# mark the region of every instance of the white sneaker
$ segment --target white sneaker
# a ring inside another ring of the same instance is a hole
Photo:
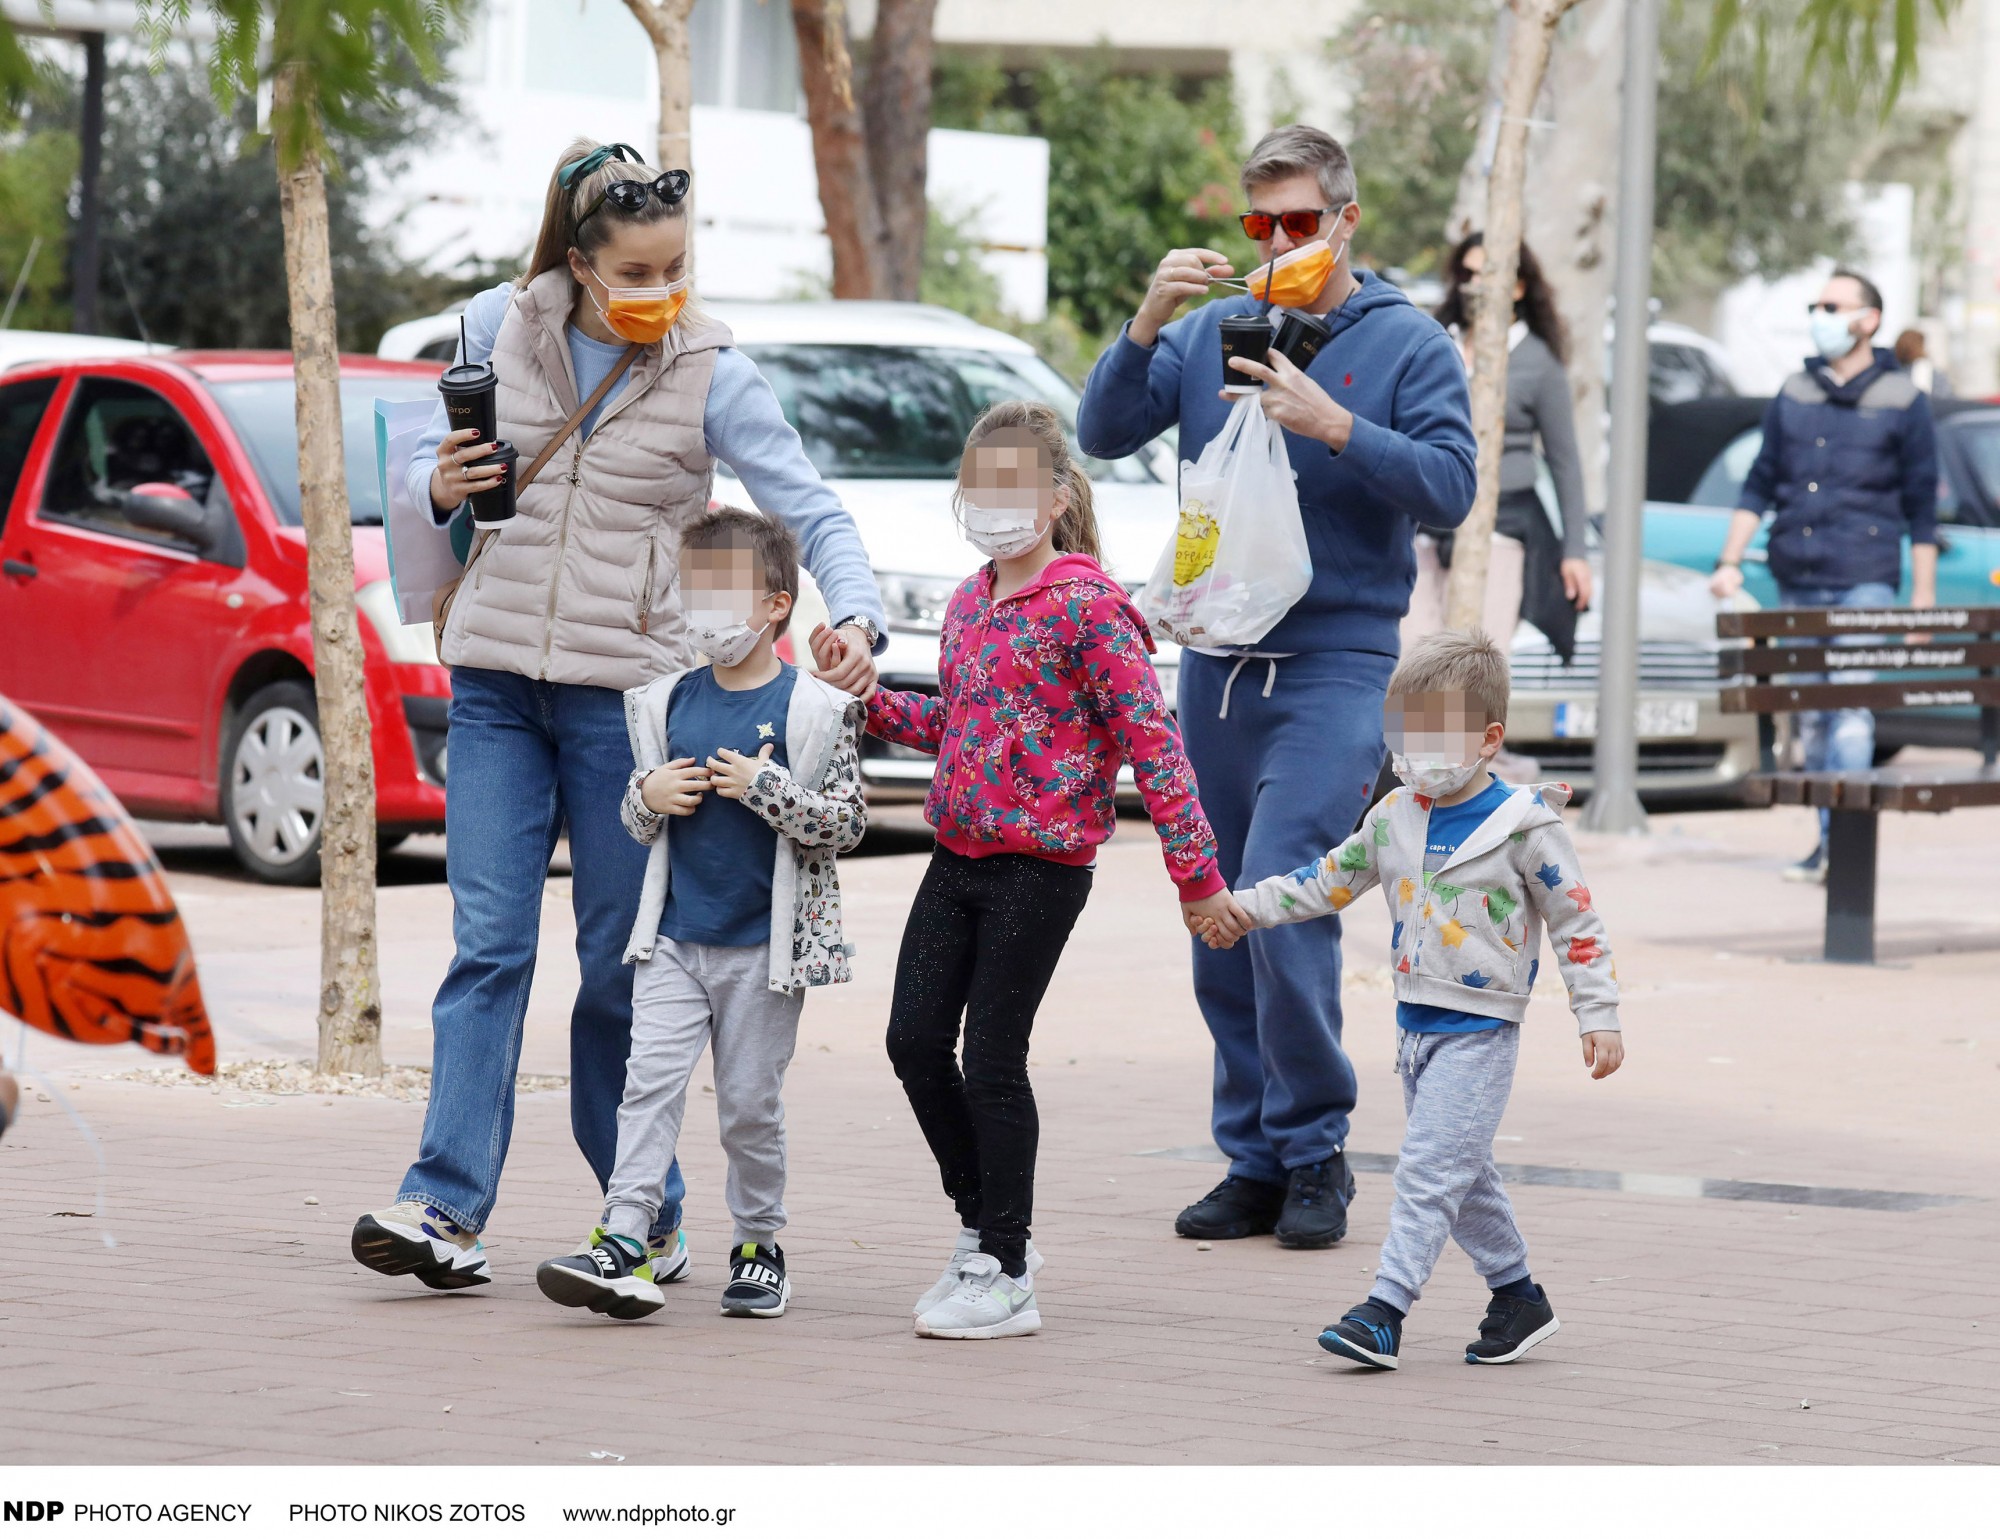
[[[360,1216],[351,1235],[351,1254],[364,1265],[387,1275],[413,1274],[429,1288],[444,1291],[489,1283],[492,1275],[479,1235],[458,1225],[434,1207],[415,1201],[400,1201],[387,1208]]]
[[[667,1285],[683,1281],[690,1275],[691,1257],[683,1230],[677,1229],[671,1237],[654,1238],[648,1245],[648,1255],[652,1265],[653,1280],[658,1284]],[[596,1243],[601,1230],[593,1232],[592,1240],[585,1246]]]
[[[952,1256],[937,1282],[916,1302],[913,1313],[920,1316],[948,1297],[957,1285],[960,1268],[966,1259],[979,1251],[980,1231],[968,1228],[961,1228]],[[1032,1277],[1042,1269],[1044,1259],[1030,1240],[1027,1245],[1025,1255],[1026,1274]]]
[[[999,1262],[983,1252],[973,1254],[960,1265],[955,1286],[949,1295],[915,1320],[917,1335],[945,1339],[992,1339],[1029,1334],[1039,1330],[1041,1324],[1032,1278],[1024,1274],[1019,1280],[1003,1276]]]

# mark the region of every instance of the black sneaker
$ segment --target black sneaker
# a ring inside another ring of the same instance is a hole
[[[1325,1329],[1317,1339],[1326,1351],[1369,1367],[1392,1370],[1397,1368],[1402,1322],[1370,1299],[1346,1313],[1339,1321]]]
[[[1514,1362],[1559,1329],[1559,1323],[1544,1289],[1537,1285],[1538,1299],[1530,1300],[1497,1293],[1492,1295],[1488,1312],[1479,1327],[1480,1339],[1467,1347],[1465,1361],[1470,1364],[1504,1364]]]
[[[545,1297],[565,1306],[580,1307],[621,1320],[635,1320],[663,1308],[664,1297],[653,1278],[652,1259],[645,1250],[600,1228],[594,1230],[584,1252],[544,1261],[537,1269],[536,1280]]]
[[[1815,847],[1812,853],[1802,860],[1784,869],[1783,876],[1786,881],[1810,884],[1824,883],[1826,876],[1826,850],[1824,844]]]
[[[731,1279],[721,1298],[721,1313],[726,1316],[772,1318],[785,1314],[790,1295],[782,1250],[775,1244],[741,1243],[732,1250]]]
[[[1181,1211],[1174,1224],[1177,1235],[1203,1240],[1230,1240],[1274,1232],[1286,1198],[1285,1188],[1249,1178],[1229,1176],[1196,1203]]]
[[[1289,1249],[1318,1249],[1332,1246],[1345,1236],[1347,1225],[1347,1206],[1356,1188],[1343,1154],[1336,1153],[1329,1160],[1291,1171],[1275,1233],[1279,1245]]]

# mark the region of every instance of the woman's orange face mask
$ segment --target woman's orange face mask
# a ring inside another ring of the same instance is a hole
[[[593,292],[592,298],[609,329],[628,342],[645,345],[659,342],[672,327],[685,305],[690,279],[685,277],[664,286],[619,288],[605,283],[606,299],[599,304]]]

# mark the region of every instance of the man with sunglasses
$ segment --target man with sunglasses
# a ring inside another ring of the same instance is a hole
[[[1766,513],[1774,512],[1767,548],[1768,567],[1785,608],[1893,608],[1902,580],[1902,540],[1911,542],[1911,604],[1926,608],[1936,604],[1938,465],[1933,421],[1926,396],[1897,364],[1893,351],[1871,345],[1883,318],[1881,293],[1866,276],[1837,268],[1808,312],[1815,354],[1787,381],[1765,412],[1761,449],[1745,481],[1710,587],[1725,599],[1743,587],[1742,561]],[[1849,709],[1800,714],[1807,770],[1868,769],[1874,760],[1873,713]],[[1812,853],[1785,873],[1790,881],[1823,882],[1828,813],[1822,810],[1820,840]]]
[[[1243,227],[1266,263],[1302,252],[1240,292],[1173,316],[1233,273],[1223,254],[1197,247],[1167,253],[1134,317],[1093,368],[1078,414],[1078,442],[1092,456],[1126,456],[1178,424],[1181,456],[1191,462],[1223,426],[1233,401],[1223,386],[1259,384],[1266,416],[1284,429],[1315,572],[1308,593],[1253,649],[1183,654],[1178,700],[1182,732],[1217,839],[1223,877],[1238,889],[1313,861],[1346,838],[1366,805],[1384,761],[1383,704],[1414,579],[1415,526],[1457,528],[1474,499],[1476,453],[1464,370],[1449,335],[1386,280],[1353,267],[1349,247],[1360,217],[1354,174],[1343,146],[1318,129],[1292,124],[1265,135],[1242,167]],[[1227,1180],[1178,1216],[1177,1233],[1207,1241],[1273,1233],[1288,1248],[1323,1248],[1344,1235],[1353,1184],[1342,1152],[1355,1099],[1355,1076],[1341,1045],[1340,920],[1334,917],[1257,932],[1233,951],[1193,946],[1196,995],[1216,1045],[1212,1131],[1231,1164]],[[1285,306],[1323,318],[1332,333],[1305,370],[1273,350],[1264,366],[1239,358],[1225,380],[1218,323],[1227,316],[1280,316]]]

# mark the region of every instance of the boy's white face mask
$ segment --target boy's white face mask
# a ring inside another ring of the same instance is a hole
[[[712,662],[727,667],[741,663],[755,647],[759,639],[770,628],[768,623],[753,630],[745,621],[735,618],[735,610],[723,608],[695,608],[689,610],[686,617],[690,640]]]
[[[1392,757],[1392,769],[1398,779],[1415,793],[1433,798],[1453,795],[1467,787],[1486,766],[1483,756],[1463,764],[1447,763],[1435,759],[1415,758],[1396,752]]]
[[[1415,793],[1432,798],[1451,796],[1469,787],[1487,767],[1484,712],[1472,705],[1462,693],[1392,696],[1385,704],[1385,737],[1392,753],[1392,772]]]

